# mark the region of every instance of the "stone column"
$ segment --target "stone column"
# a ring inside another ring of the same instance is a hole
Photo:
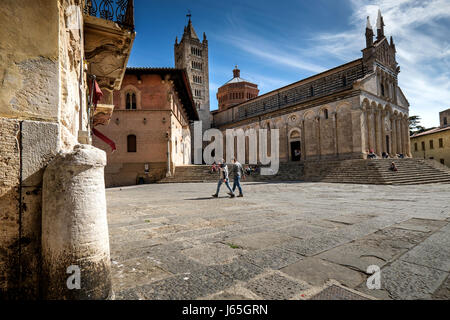
[[[396,122],[395,117],[396,116],[392,115],[391,120],[391,154],[394,155],[397,153],[397,149],[396,140],[397,142],[396,133]]]
[[[316,125],[317,139],[317,147],[318,145],[317,151],[317,155],[320,160],[322,155],[321,146],[321,139],[320,132],[321,134],[320,128],[321,124],[320,123],[320,116],[317,116],[315,120]]]
[[[386,121],[387,111],[383,110],[379,112],[381,112],[381,133],[381,142],[382,152],[387,152],[386,137],[385,123]]]
[[[401,117],[397,116],[396,123],[396,127],[397,133],[396,131],[397,141],[397,153],[401,153],[403,152],[402,150],[401,127],[401,123],[400,118]]]
[[[112,294],[110,252],[109,245],[104,178],[104,167],[106,163],[106,153],[89,145],[77,145],[72,152],[59,154],[49,165],[44,173],[43,188],[42,233],[42,280],[43,298],[49,300],[55,299],[68,300],[98,300],[110,298]]]
[[[410,144],[410,137],[409,126],[409,122],[408,117],[404,117],[406,118],[402,121],[404,121],[405,133],[405,155],[408,155],[406,156],[411,157]]]
[[[370,114],[371,113],[370,108],[370,106],[368,106],[365,112],[365,117],[367,136],[367,149],[369,149],[369,152],[373,147],[371,137],[371,128],[372,126]]]
[[[401,153],[405,155],[406,151],[405,144],[406,139],[405,138],[405,128],[403,118],[402,116],[399,121],[400,127],[401,145]]]
[[[333,124],[334,142],[335,156],[337,159],[338,155],[338,140],[337,123],[337,112],[333,112],[332,114],[333,120]]]
[[[307,160],[306,159],[306,144],[305,127],[305,119],[301,120],[301,151],[302,149],[301,156],[303,161]]]
[[[377,152],[376,141],[376,119],[375,110],[371,108],[370,111],[369,117],[370,127],[370,133],[369,131],[370,137],[369,139],[370,143],[370,148],[368,149],[373,149],[375,153]]]
[[[375,115],[375,126],[376,146],[376,152],[378,156],[381,156],[382,152],[382,143],[381,124],[381,115],[380,110],[377,109]]]

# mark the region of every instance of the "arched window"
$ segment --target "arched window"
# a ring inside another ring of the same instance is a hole
[[[381,95],[384,96],[385,95],[385,91],[383,83],[381,83]]]
[[[133,153],[137,152],[137,148],[136,137],[135,135],[128,135],[127,138],[127,152]]]
[[[329,116],[328,111],[329,110],[325,109],[323,110],[325,119],[329,119]]]
[[[136,94],[132,92],[130,92],[126,94],[126,106],[125,106],[127,110],[136,110],[137,106],[136,101]]]

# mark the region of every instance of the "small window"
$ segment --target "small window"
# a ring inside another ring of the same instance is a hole
[[[284,103],[287,104],[288,102],[288,97],[286,96],[284,96]]]
[[[133,153],[137,152],[137,148],[136,137],[135,135],[128,135],[127,138],[127,151],[131,153]]]
[[[381,95],[384,96],[385,96],[385,91],[384,86],[381,82]]]
[[[446,125],[447,125],[447,117],[444,117],[443,120],[443,124]]]
[[[329,119],[329,117],[328,110],[326,109],[324,109],[324,115],[325,119]]]
[[[443,139],[441,138],[439,138],[439,148],[443,148],[444,147],[443,143]]]
[[[418,144],[416,143],[415,142],[414,147],[415,151],[418,151]]]
[[[342,78],[342,84],[344,87],[347,86],[347,77],[344,75]]]
[[[425,143],[423,140],[421,144],[422,146],[422,151],[425,151]]]
[[[444,159],[440,159],[440,163],[444,165],[445,164],[445,160]]]
[[[310,96],[313,97],[314,95],[314,90],[313,86],[310,86]]]
[[[434,149],[434,141],[432,140],[429,141],[430,149]]]
[[[136,110],[137,105],[136,102],[136,94],[134,93],[127,93],[126,98],[126,109],[129,110]]]

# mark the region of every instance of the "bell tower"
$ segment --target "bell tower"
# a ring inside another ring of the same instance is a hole
[[[209,74],[208,51],[208,41],[204,32],[202,42],[198,37],[191,22],[191,15],[190,13],[186,16],[189,18],[187,26],[185,26],[183,35],[180,42],[178,44],[178,37],[176,38],[174,48],[175,68],[186,69],[189,79],[194,101],[202,124],[203,131],[211,127],[210,101],[209,94]]]

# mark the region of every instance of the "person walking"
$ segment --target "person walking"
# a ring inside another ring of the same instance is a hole
[[[219,198],[218,197],[220,190],[222,184],[225,183],[230,192],[227,194],[232,198],[236,197],[235,196],[235,195],[231,188],[229,184],[229,175],[228,168],[223,159],[221,160],[223,161],[219,161],[218,165],[219,173],[219,179],[216,193],[211,197],[215,198]]]
[[[233,171],[232,169],[233,177],[233,189],[232,187],[233,194],[237,187],[239,191],[239,193],[238,197],[243,197],[243,193],[242,188],[240,184],[241,177],[244,176],[244,180],[245,179],[243,166],[234,158],[232,159],[233,165]]]

